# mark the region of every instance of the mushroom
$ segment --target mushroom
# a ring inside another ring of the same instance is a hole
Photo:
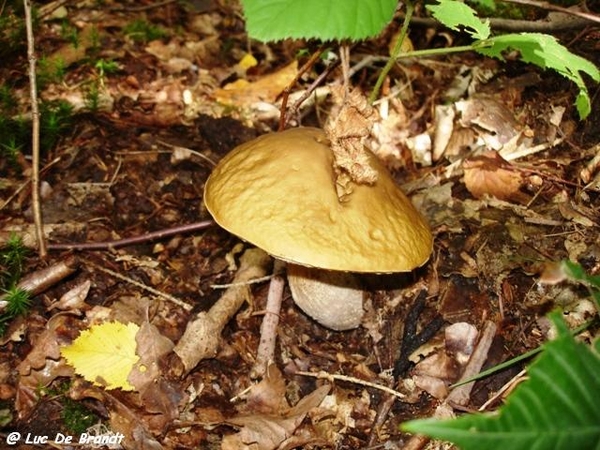
[[[288,263],[288,280],[296,304],[316,321],[334,330],[343,330],[358,327],[363,314],[362,292],[358,283],[348,272],[367,273],[383,273],[406,272],[424,264],[432,252],[432,236],[428,226],[409,200],[395,184],[390,174],[372,153],[368,152],[370,165],[378,172],[377,180],[373,185],[355,184],[350,195],[341,202],[336,193],[332,152],[325,134],[321,129],[305,127],[265,135],[237,147],[222,159],[205,184],[204,201],[215,221],[223,228]]]

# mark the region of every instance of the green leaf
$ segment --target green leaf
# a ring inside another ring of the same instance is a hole
[[[545,69],[553,69],[576,84],[580,90],[576,100],[576,107],[581,118],[587,117],[591,111],[591,105],[586,86],[580,72],[588,74],[595,82],[600,81],[600,72],[594,64],[587,60],[572,53],[558,42],[553,36],[536,33],[522,33],[518,34],[509,34],[492,38],[476,47],[476,51],[487,56],[504,59],[503,53],[508,50],[519,50],[521,59],[525,62],[531,63]]]
[[[398,3],[396,0],[242,0],[246,22],[246,26],[249,36],[255,39],[263,41],[275,41],[288,38],[299,39],[342,40],[340,39],[359,40],[378,35],[392,19]]]
[[[490,34],[490,30],[489,21],[483,21],[476,16],[476,11],[464,3],[454,0],[439,0],[438,5],[428,5],[426,6],[432,13],[435,18],[448,28],[458,31],[462,29],[471,35],[474,39],[483,40],[488,38]]]
[[[560,315],[555,313],[550,316],[559,331],[558,339],[544,344],[544,351],[528,370],[529,379],[517,387],[497,414],[478,414],[466,415],[454,420],[440,421],[433,419],[411,421],[402,425],[403,430],[453,442],[463,450],[495,450],[504,448],[514,450],[547,450],[600,449],[600,402],[596,399],[600,388],[600,356],[589,347],[575,340],[571,335]]]

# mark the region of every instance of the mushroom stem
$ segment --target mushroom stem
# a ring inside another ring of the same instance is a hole
[[[360,324],[364,314],[363,301],[364,293],[357,279],[350,273],[311,268],[293,264],[288,264],[288,281],[294,301],[299,308],[310,317],[322,325],[331,329],[339,331],[357,328]]]
[[[268,367],[274,360],[277,330],[283,295],[284,283],[284,278],[280,275],[275,275],[271,278],[267,299],[267,303],[261,327],[261,335],[255,363],[250,373],[251,378],[255,379],[263,376],[266,372]]]

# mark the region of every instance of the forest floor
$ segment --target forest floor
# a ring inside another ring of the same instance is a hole
[[[434,235],[433,253],[427,263],[409,274],[359,275],[366,294],[364,324],[350,331],[331,331],[299,311],[285,287],[273,364],[262,380],[251,378],[273,265],[271,260],[257,268],[261,280],[243,287],[229,285],[239,272],[240,256],[253,247],[212,223],[203,201],[204,184],[215,164],[234,147],[278,128],[281,94],[318,46],[311,42],[288,41],[267,45],[247,39],[241,9],[226,2],[198,1],[188,5],[109,1],[50,3],[42,8],[35,28],[42,106],[42,212],[49,250],[46,259],[38,256],[33,223],[30,176],[32,169],[28,140],[17,152],[0,160],[0,248],[18,234],[29,249],[18,272],[38,286],[25,313],[5,321],[0,350],[0,440],[17,431],[23,437],[14,448],[82,448],[52,440],[59,434],[79,440],[82,435],[124,436],[123,448],[181,449],[244,448],[241,441],[256,439],[256,449],[295,448],[383,449],[434,447],[399,430],[400,422],[437,415],[474,348],[483,348],[485,369],[538,347],[548,336],[547,312],[560,306],[573,327],[589,319],[588,292],[568,283],[543,283],[559,261],[576,261],[590,274],[600,275],[600,175],[600,97],[597,85],[591,85],[592,115],[581,122],[574,106],[576,87],[556,74],[514,61],[503,63],[470,53],[398,61],[385,82],[369,144],[427,220]],[[108,321],[139,325],[137,345],[153,377],[134,381],[135,390],[109,389],[82,379],[59,352],[90,326]],[[11,19],[17,34],[22,18],[8,7],[4,12],[0,72],[4,149],[28,134],[29,92],[24,34],[18,45],[9,44]],[[217,350],[193,367],[185,367],[173,351],[191,321],[219,301],[229,286],[246,301],[224,328],[201,339],[212,340]],[[376,39],[351,47],[352,84],[368,93],[373,87],[400,21]],[[526,360],[478,381],[461,404],[451,402],[449,412],[492,410],[502,403],[501,388],[518,382]],[[336,68],[292,116],[287,126],[322,126],[333,105],[328,93],[343,75]],[[558,36],[574,52],[600,65],[600,31],[590,28],[564,32]],[[418,23],[410,28],[411,45],[419,49],[461,44],[462,37]],[[290,106],[337,57],[335,45],[290,89]],[[155,236],[150,233],[201,223],[198,227]],[[25,442],[25,436],[49,436],[49,442]],[[394,389],[396,396],[363,382]],[[4,257],[1,270],[10,268]]]

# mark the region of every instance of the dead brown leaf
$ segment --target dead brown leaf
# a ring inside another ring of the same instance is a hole
[[[329,140],[334,157],[334,170],[336,174],[336,187],[338,198],[342,201],[352,193],[352,183],[363,184],[374,184],[377,180],[377,171],[371,166],[369,153],[365,146],[365,140],[369,136],[376,114],[360,90],[356,89],[345,96],[344,86],[337,86],[332,88],[334,100],[341,104],[338,113],[332,115],[332,119],[325,124],[324,129]]]
[[[298,69],[296,59],[294,61],[276,72],[266,75],[256,81],[252,82],[242,79],[237,80],[214,92],[215,99],[219,102],[228,105],[241,108],[250,107],[254,104],[261,102],[274,103],[283,90],[295,79]]]
[[[501,200],[510,201],[515,201],[521,203],[527,203],[529,199],[527,195],[520,191],[523,182],[523,178],[522,174],[506,161],[495,151],[487,151],[480,155],[469,158],[463,162],[464,174],[464,181],[467,188],[472,195],[477,198],[482,198],[487,195],[495,197]]]
[[[73,376],[73,370],[60,357],[59,335],[64,335],[66,330],[72,328],[67,325],[71,318],[66,315],[55,315],[48,322],[44,331],[38,336],[34,338],[33,347],[25,359],[21,362],[17,368],[20,376],[16,394],[15,407],[20,418],[28,417],[39,400],[40,388],[48,386],[55,378],[62,376]]]
[[[224,437],[221,448],[223,450],[237,450],[241,449],[264,450],[273,450],[278,448],[288,439],[292,437],[308,412],[318,407],[330,390],[330,386],[326,385],[320,387],[300,400],[294,407],[290,408],[285,397],[285,385],[280,372],[275,366],[271,365],[268,369],[268,373],[259,384],[252,388],[246,404],[243,408],[244,413],[236,417],[228,419],[226,423],[241,428],[238,433]]]

